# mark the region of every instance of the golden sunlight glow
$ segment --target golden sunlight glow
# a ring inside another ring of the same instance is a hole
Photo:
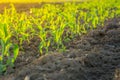
[[[27,3],[40,2],[59,2],[63,1],[61,2],[72,1],[86,1],[84,0],[0,0],[0,3],[6,3],[10,2],[15,3]]]

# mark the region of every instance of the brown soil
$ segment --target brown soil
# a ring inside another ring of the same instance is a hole
[[[120,18],[116,18],[105,22],[105,27],[94,30],[91,31],[81,37],[78,37],[74,39],[74,40],[67,45],[66,44],[67,48],[66,52],[63,53],[53,52],[50,54],[45,55],[40,57],[39,53],[37,49],[38,49],[39,42],[39,38],[35,37],[31,40],[29,44],[28,45],[25,41],[23,44],[23,49],[20,50],[20,54],[15,63],[15,65],[14,69],[9,68],[6,75],[0,76],[0,80],[120,80]]]

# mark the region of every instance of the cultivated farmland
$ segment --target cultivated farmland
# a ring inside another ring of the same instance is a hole
[[[55,2],[27,3],[22,4],[20,3],[7,3],[1,4],[0,10],[0,80],[119,80],[120,74],[120,58],[119,60],[120,54],[120,1],[116,0],[96,0],[92,1],[68,2],[70,1],[64,2]]]

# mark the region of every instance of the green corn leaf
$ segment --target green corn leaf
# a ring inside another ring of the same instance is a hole
[[[5,49],[5,43],[1,38],[0,42],[2,47],[2,55],[4,55]]]
[[[9,57],[10,53],[9,55],[9,50],[12,45],[12,43],[7,43],[5,46],[5,52],[4,50],[5,53],[3,54]]]
[[[19,46],[16,44],[14,44],[13,52],[14,54],[12,61],[14,63],[18,55],[19,51]]]
[[[6,65],[4,65],[0,63],[0,74],[3,74],[4,71],[6,71]]]

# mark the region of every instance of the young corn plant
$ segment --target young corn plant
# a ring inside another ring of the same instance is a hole
[[[57,49],[63,48],[64,49],[65,48],[62,41],[63,41],[62,38],[65,28],[65,24],[61,24],[59,28],[53,28],[52,33],[52,35],[56,45],[57,45]],[[56,25],[56,27],[57,27],[57,26]]]
[[[43,51],[44,49],[47,54],[48,52],[48,51],[50,44],[50,39],[47,39],[47,30],[46,32],[44,28],[41,27],[43,26],[38,26],[39,30],[38,36],[39,36],[41,41],[39,45],[39,49],[41,56],[43,53]]]
[[[12,35],[9,30],[9,29],[8,25],[4,23],[5,24],[1,23],[0,24],[0,43],[1,47],[0,62],[0,74],[2,74],[5,70],[6,72],[7,67],[9,66],[13,67],[14,65],[14,63],[18,55],[19,48],[16,44],[12,44],[10,41],[10,39]],[[13,51],[13,54],[9,53],[11,52],[10,49],[11,47]]]

